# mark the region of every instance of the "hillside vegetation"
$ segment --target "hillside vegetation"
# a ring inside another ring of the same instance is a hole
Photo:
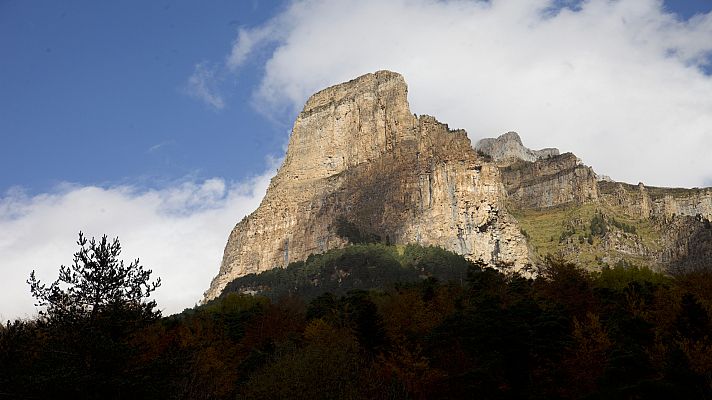
[[[382,244],[358,244],[316,255],[309,256],[307,260],[290,263],[286,268],[276,268],[257,274],[250,274],[234,280],[227,285],[223,293],[244,292],[266,296],[274,300],[286,295],[296,295],[308,301],[325,292],[341,295],[355,289],[368,289],[385,288],[398,284],[417,282],[426,278],[433,278],[443,281],[453,281],[461,283],[466,279],[468,268],[472,266],[471,262],[456,254],[435,246],[425,247],[413,244],[402,246],[389,246]]]
[[[632,217],[621,210],[609,205],[592,203],[586,204],[569,203],[563,205],[542,210],[530,209],[512,209],[513,213],[536,255],[541,261],[549,254],[563,257],[583,267],[596,270],[617,265],[633,265],[652,268],[663,272],[664,266],[658,263],[650,266],[649,255],[661,250],[662,236],[655,220]]]

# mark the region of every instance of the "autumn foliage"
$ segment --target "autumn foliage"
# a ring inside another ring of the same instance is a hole
[[[459,259],[469,265],[465,279],[440,280],[435,276],[342,293],[286,293],[278,299],[230,292],[215,301],[122,333],[118,340],[122,354],[111,354],[112,393],[103,398],[245,399],[446,399],[469,398],[498,399],[575,399],[712,398],[712,272],[698,272],[673,278],[637,268],[616,268],[590,273],[562,260],[550,259],[537,280],[497,271]],[[60,383],[78,398],[91,398],[90,381],[61,367],[80,338],[43,320],[7,322],[0,330],[0,397],[50,398]],[[391,257],[383,257],[383,248],[364,246],[362,252],[376,251],[380,257],[347,253],[348,259],[373,260],[372,268],[381,260],[393,264]],[[447,262],[449,256],[428,260],[429,251],[417,251],[420,263]],[[322,265],[333,266],[333,257]]]

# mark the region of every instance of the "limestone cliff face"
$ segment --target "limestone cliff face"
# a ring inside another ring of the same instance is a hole
[[[546,208],[574,202],[581,203],[596,201],[598,197],[597,176],[592,168],[585,165],[572,153],[560,154],[557,148],[549,148],[538,150],[532,150],[524,146],[520,137],[516,132],[508,132],[496,138],[481,139],[475,146],[477,151],[493,160],[500,168],[504,184],[510,201],[515,203],[518,207],[531,208]]]
[[[504,183],[511,200],[515,202],[520,206],[530,208],[543,208],[552,207],[572,202],[582,203],[591,202],[598,200],[599,194],[596,174],[591,167],[583,165],[579,159],[571,153],[566,153],[561,155],[548,156],[532,162],[528,162],[520,160],[501,167]]]
[[[601,191],[607,202],[623,207],[631,214],[635,214],[645,218],[654,218],[669,222],[677,216],[688,216],[693,217],[700,216],[705,219],[712,220],[712,188],[698,189],[647,187],[642,183],[633,185],[617,182],[598,182]]]
[[[655,246],[641,246],[630,254],[647,258],[652,266],[659,265],[659,269],[674,273],[684,271],[712,267],[712,189],[691,189],[648,187],[641,183],[634,185],[616,182],[599,182],[602,201],[607,205],[623,209],[627,214],[649,222],[652,231],[658,233],[659,237]]]
[[[290,262],[304,259],[310,254],[348,245],[348,239],[338,234],[340,225],[349,224],[383,241],[397,244],[416,243],[437,245],[491,265],[509,265],[516,270],[522,270],[530,264],[529,247],[516,222],[505,209],[507,195],[498,167],[478,156],[464,131],[451,129],[429,116],[415,116],[409,111],[406,83],[401,75],[387,71],[379,71],[321,91],[310,97],[295,123],[284,162],[271,182],[265,197],[257,210],[236,225],[229,237],[220,270],[205,295],[206,301],[218,296],[226,284],[239,276],[285,266]]]

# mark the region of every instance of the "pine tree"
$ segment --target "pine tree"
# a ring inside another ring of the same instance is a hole
[[[160,316],[160,311],[153,311],[156,305],[155,301],[145,301],[161,284],[160,278],[150,283],[151,270],[145,270],[139,263],[138,259],[126,266],[122,260],[117,260],[122,250],[118,238],[110,242],[105,234],[98,242],[93,238],[89,240],[80,231],[77,243],[81,248],[74,255],[74,263],[70,266],[60,266],[59,277],[55,282],[48,286],[42,283],[37,279],[33,270],[28,281],[32,295],[37,301],[35,306],[47,308],[39,314],[51,320],[72,321],[87,319],[93,322],[103,313],[115,314],[129,312],[139,319],[152,319]]]

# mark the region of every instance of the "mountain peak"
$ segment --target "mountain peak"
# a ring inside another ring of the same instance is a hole
[[[389,91],[393,95],[402,96],[402,100],[407,103],[407,85],[402,75],[398,73],[386,70],[381,70],[376,72],[363,75],[349,81],[331,86],[315,93],[308,99],[302,113],[309,113],[331,104],[339,104],[345,101],[351,100],[360,95],[367,93],[375,95],[381,95]]]
[[[547,148],[539,150],[532,150],[524,146],[518,133],[512,131],[504,134],[496,138],[486,138],[479,140],[475,146],[476,150],[489,156],[495,161],[505,161],[518,159],[533,162],[542,159],[544,159],[559,155],[559,150],[555,148]]]

